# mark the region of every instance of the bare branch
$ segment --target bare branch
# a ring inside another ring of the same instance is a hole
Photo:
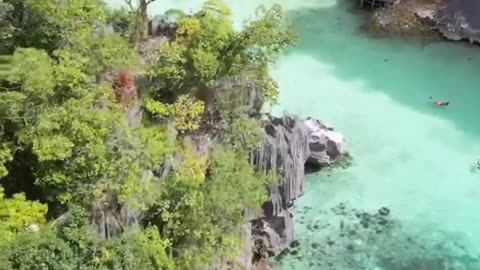
[[[135,10],[132,3],[132,0],[124,0],[126,4],[127,4],[131,11],[134,11]]]

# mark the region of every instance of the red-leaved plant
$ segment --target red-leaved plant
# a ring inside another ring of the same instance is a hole
[[[129,103],[134,100],[137,96],[137,91],[134,82],[134,78],[133,74],[129,71],[125,70],[121,70],[115,74],[114,78],[113,83],[115,94],[116,101],[125,105]]]

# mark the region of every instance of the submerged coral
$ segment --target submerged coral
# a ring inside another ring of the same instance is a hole
[[[444,237],[434,239],[422,238],[407,231],[398,219],[394,217],[389,208],[385,207],[380,208],[376,213],[367,212],[356,209],[345,203],[341,203],[336,206],[313,216],[314,209],[307,207],[296,210],[298,222],[306,224],[306,231],[283,255],[282,264],[294,263],[298,266],[298,260],[305,265],[306,269],[323,269],[327,270],[346,269],[358,270],[367,269],[403,270],[447,270],[480,269],[480,260],[467,254],[457,238],[451,237],[444,233],[438,233]]]

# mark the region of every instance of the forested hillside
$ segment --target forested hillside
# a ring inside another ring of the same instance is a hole
[[[145,10],[149,1],[141,0],[121,10],[112,10],[100,0],[0,0],[0,269],[34,269],[57,270],[80,269],[200,269],[237,257],[240,247],[240,227],[257,212],[267,197],[266,186],[277,180],[267,172],[256,171],[248,156],[264,136],[259,111],[263,102],[275,103],[278,95],[277,85],[268,75],[267,68],[294,42],[293,32],[284,25],[280,6],[259,10],[239,33],[233,30],[230,9],[220,0],[208,0],[199,12],[190,15],[172,9],[165,16],[174,26],[168,34],[149,29]],[[252,97],[251,89],[255,89],[255,107],[245,100]]]

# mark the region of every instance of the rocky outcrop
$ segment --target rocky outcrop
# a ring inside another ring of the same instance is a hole
[[[133,128],[137,128],[140,125],[143,114],[143,109],[140,103],[137,103],[130,107],[126,113],[127,123],[128,121],[129,126]]]
[[[264,171],[271,171],[278,174],[280,181],[280,185],[270,188],[271,200],[264,205],[264,213],[266,217],[279,215],[285,209],[297,198],[303,194],[304,180],[304,165],[310,155],[310,151],[308,147],[308,141],[309,131],[304,123],[295,117],[287,115],[279,118],[269,116],[269,118],[265,126],[266,138],[263,144],[255,154],[253,161],[259,170]]]
[[[148,35],[151,37],[157,37],[164,36],[169,38],[173,37],[174,34],[178,26],[176,22],[172,21],[165,15],[157,15],[153,17],[153,19],[148,22]]]
[[[318,120],[312,118],[308,118],[304,123],[309,131],[308,142],[308,146],[310,153],[307,162],[314,165],[323,166],[329,165],[336,161],[341,155],[346,153],[345,139],[343,135],[334,131],[334,128],[325,124]]]
[[[280,180],[279,185],[270,187],[270,200],[264,203],[262,216],[251,221],[251,231],[255,246],[252,257],[276,256],[289,247],[294,239],[293,220],[290,208],[296,199],[304,193],[305,169],[305,164],[310,162],[316,165],[326,166],[336,161],[345,151],[345,139],[342,135],[334,131],[332,127],[312,118],[301,120],[294,116],[286,115],[281,117],[274,117],[270,116],[265,126],[265,130],[267,135],[265,141],[255,154],[253,160],[258,169],[277,173]]]
[[[451,0],[447,1],[439,7],[434,18],[437,24],[437,28],[447,39],[454,40],[468,40],[471,42],[480,42],[480,1],[476,0]]]
[[[401,33],[419,33],[424,34],[433,30],[440,32],[446,39],[455,41],[462,40],[469,40],[471,43],[476,42],[480,42],[480,1],[475,0],[402,0],[387,8],[374,11],[371,17],[372,24],[370,28],[375,30],[380,29],[388,32]]]
[[[305,164],[310,163],[323,166],[329,165],[336,161],[341,155],[345,153],[345,138],[339,133],[334,131],[333,127],[327,125],[318,120],[311,118],[305,120],[301,120],[294,116],[287,115],[280,117],[274,117],[270,116],[266,124],[265,129],[267,135],[264,142],[254,156],[254,162],[258,169],[265,171],[272,171],[278,173],[280,180],[280,185],[271,188],[271,200],[264,205],[264,212],[265,216],[274,216],[280,213],[291,205],[293,201],[303,194],[304,181],[305,175]]]
[[[431,9],[431,6],[435,6],[430,2],[435,0],[423,0],[419,1],[415,0],[401,0],[394,3],[394,4],[384,8],[375,9],[367,22],[366,28],[373,33],[387,33],[399,35],[418,35],[425,36],[431,33],[436,33],[433,28],[435,23],[425,23],[424,19],[417,16],[417,11]]]
[[[293,231],[293,216],[288,209],[284,209],[281,213],[273,216],[266,216],[252,221],[252,234],[255,246],[255,255],[260,257],[267,256],[271,257],[278,255],[287,248],[294,239]]]

